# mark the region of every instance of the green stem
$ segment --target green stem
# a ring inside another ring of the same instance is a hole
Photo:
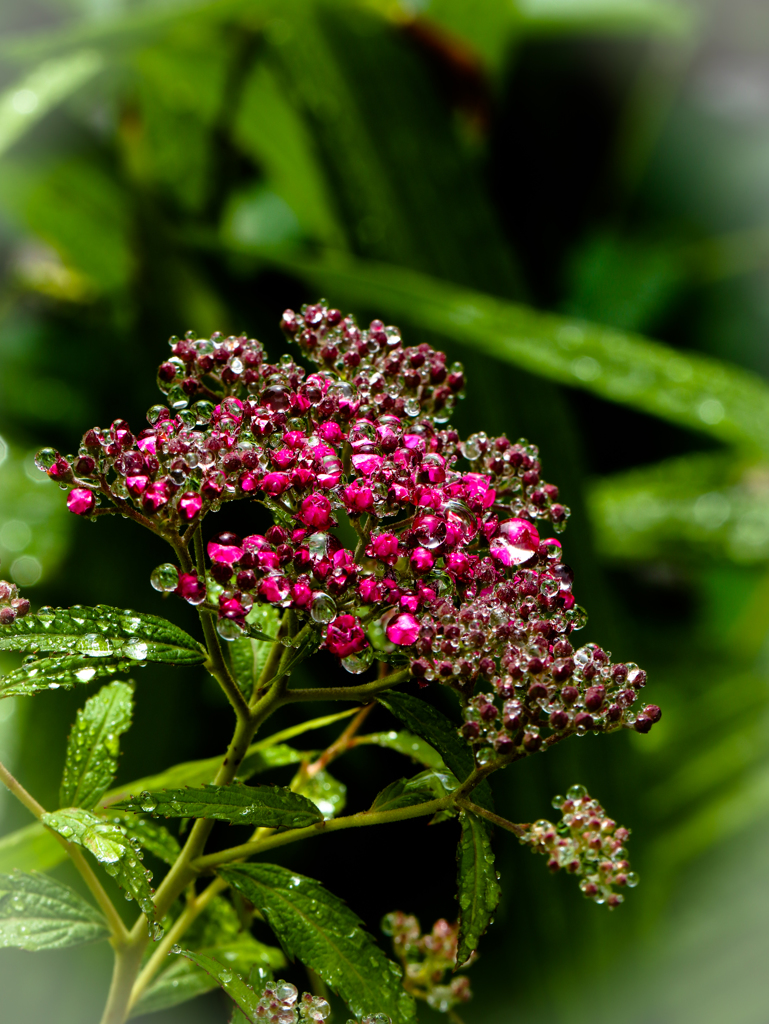
[[[514,823],[466,799],[459,799],[457,802],[459,806],[471,812],[512,833],[520,838],[526,834],[528,826]]]
[[[420,804],[388,811],[367,811],[344,817],[320,822],[314,825],[271,836],[199,858],[191,864],[192,868],[201,873],[227,863],[244,859],[254,854],[260,853],[314,836],[353,828],[392,823],[423,816],[432,815],[450,806],[453,802],[453,794],[448,796]]]
[[[208,658],[205,667],[219,684],[233,708],[238,718],[248,718],[249,708],[247,703],[231,674],[224,658],[219,638],[215,628],[213,613],[199,607],[199,615],[208,653]],[[203,544],[201,530],[197,529],[194,535],[195,554],[199,574],[203,577],[205,569]]]
[[[123,943],[127,940],[128,932],[114,905],[81,850],[50,828],[51,833],[63,847],[67,853],[105,915],[114,940],[119,943]],[[0,763],[0,780],[13,795],[39,820],[47,813],[44,808],[11,773],[1,761]]]
[[[140,963],[143,950],[143,945],[133,944],[116,950],[111,984],[106,1005],[101,1020],[101,1024],[122,1024],[126,1019],[128,1002],[135,977]]]
[[[134,1007],[138,1000],[166,959],[172,948],[216,895],[226,888],[226,884],[220,879],[216,879],[201,893],[191,900],[160,942],[133,985],[128,1006],[129,1011]]]
[[[368,702],[371,697],[404,681],[410,677],[410,669],[404,668],[393,673],[382,679],[378,679],[366,684],[348,687],[324,687],[300,689],[287,689],[283,697],[283,703],[294,703],[302,701],[341,700],[363,701]]]
[[[18,781],[5,766],[0,761],[0,780],[6,787],[36,818],[40,819],[46,812],[45,810]]]

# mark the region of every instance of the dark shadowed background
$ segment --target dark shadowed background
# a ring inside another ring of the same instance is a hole
[[[652,0],[217,0],[6,0],[0,8],[0,573],[15,580],[36,605],[107,602],[162,613],[194,629],[192,613],[149,588],[149,571],[167,557],[159,543],[123,521],[75,522],[56,486],[35,470],[30,455],[45,443],[71,452],[85,428],[121,416],[138,425],[155,399],[154,373],[172,333],[246,330],[279,354],[281,310],[324,295],[343,310],[400,324],[409,343],[428,340],[465,364],[469,392],[455,419],[462,432],[484,429],[534,441],[573,515],[563,540],[578,599],[591,613],[583,635],[649,670],[648,698],[664,709],[653,733],[576,739],[495,779],[500,812],[519,822],[548,815],[552,795],[580,781],[633,833],[629,847],[642,884],[615,913],[582,900],[573,879],[554,877],[507,833],[495,839],[504,900],[472,973],[475,1001],[462,1014],[468,1024],[722,1024],[764,1024],[769,1016],[769,651],[769,176],[769,5],[745,0],[706,0],[688,5]],[[397,907],[431,920],[455,915],[453,827],[404,824],[376,834],[331,836],[284,854],[283,862],[318,877],[352,903],[376,933],[381,915]],[[156,666],[139,673],[136,723],[125,739],[120,779],[222,751],[231,727],[225,699],[195,669],[168,673]],[[0,952],[0,1018],[22,1024],[85,1024],[97,1019],[109,979],[106,946],[42,954]],[[44,804],[55,803],[68,729],[85,693],[72,691],[0,703],[0,755]],[[356,807],[398,771],[395,755],[359,750],[335,767]],[[154,1017],[157,1024],[213,1024],[226,1021],[225,1001],[214,994]],[[25,811],[0,794],[0,833],[28,824]],[[13,865],[13,850],[0,845],[0,871]]]

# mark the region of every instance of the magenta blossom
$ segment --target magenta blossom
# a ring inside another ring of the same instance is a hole
[[[400,646],[409,646],[414,644],[419,636],[420,626],[414,615],[407,613],[403,613],[391,620],[386,629],[387,638],[393,643]]]
[[[326,640],[326,646],[329,651],[342,659],[359,652],[369,645],[364,631],[358,619],[354,615],[346,614],[337,617],[327,625]]]

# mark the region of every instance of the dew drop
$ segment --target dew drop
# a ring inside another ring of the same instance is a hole
[[[226,618],[218,619],[216,630],[220,637],[226,641],[231,642],[236,640],[244,636],[244,630],[235,620]]]
[[[143,811],[147,813],[152,813],[156,810],[157,804],[151,793],[145,790],[140,795],[140,805]]]
[[[88,633],[78,639],[75,648],[76,650],[91,657],[107,657],[113,653],[113,648],[111,643],[107,638],[95,633]]]
[[[123,644],[122,653],[130,659],[138,661],[146,661],[149,652],[149,648],[146,642],[138,640],[133,640]]]
[[[311,618],[316,622],[325,624],[331,622],[336,615],[337,609],[334,600],[328,595],[324,593],[320,593],[313,599],[310,610]]]
[[[160,592],[170,592],[174,590],[178,587],[179,579],[179,575],[177,567],[170,563],[163,563],[155,568],[152,572],[150,578],[151,587]]]

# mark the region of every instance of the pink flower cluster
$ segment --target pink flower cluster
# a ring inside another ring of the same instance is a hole
[[[546,820],[536,821],[521,838],[521,843],[531,846],[533,852],[547,855],[549,869],[554,872],[562,868],[572,874],[581,875],[580,888],[584,895],[598,903],[613,907],[623,902],[623,895],[614,891],[614,887],[631,888],[638,884],[638,876],[631,872],[624,845],[631,832],[608,817],[598,801],[590,797],[583,786],[577,785],[570,788],[566,796],[558,796],[553,799],[553,806],[561,811],[562,821],[558,827]]]
[[[26,616],[30,609],[29,599],[19,596],[18,587],[14,584],[0,579],[0,625],[9,625],[17,619]]]
[[[457,975],[444,984],[445,974],[456,969],[459,924],[442,919],[436,921],[431,931],[423,935],[419,921],[415,916],[396,911],[385,916],[382,923],[382,929],[385,934],[392,937],[393,949],[404,968],[404,984],[407,990],[440,1012],[448,1012],[452,1007],[469,1001],[472,997],[469,979],[463,975]],[[466,964],[461,966],[469,966],[477,959],[474,953]]]
[[[114,508],[187,545],[207,513],[236,498],[255,501],[268,509],[274,525],[242,537],[226,532],[209,539],[207,575],[180,572],[176,592],[190,603],[217,608],[220,634],[230,640],[248,631],[250,610],[259,603],[292,610],[315,630],[317,641],[353,672],[363,671],[375,657],[408,668],[424,684],[434,679],[453,686],[467,703],[478,681],[492,691],[469,704],[464,734],[475,746],[503,753],[537,749],[544,741],[538,729],[545,720],[557,739],[571,732],[632,726],[642,732],[656,720],[649,707],[637,715],[629,710],[645,677],[630,666],[612,666],[601,649],[583,648],[574,655],[568,636],[586,621],[571,592],[572,577],[556,537],[541,537],[536,523],[546,522],[559,533],[569,516],[556,487],[544,481],[536,446],[478,433],[462,441],[447,419],[464,386],[464,370],[428,345],[404,346],[399,330],[375,320],[365,329],[322,303],[283,313],[282,328],[315,368],[310,374],[287,355],[270,364],[260,343],[247,337],[171,338],[172,353],[157,374],[168,403],[148,411],[149,427],[134,435],[125,420],[86,432],[77,456],[64,457],[49,448],[38,454],[38,465],[69,490],[68,508],[83,516]]]
[[[633,708],[646,681],[646,673],[633,663],[612,664],[609,653],[594,644],[586,644],[575,652],[569,640],[556,634],[549,643],[546,619],[536,623],[544,632],[522,629],[510,614],[511,634],[504,625],[501,632],[508,634],[495,645],[494,630],[484,635],[484,654],[493,691],[477,694],[466,701],[462,733],[474,748],[479,761],[498,755],[522,755],[545,749],[572,734],[583,735],[587,732],[611,732],[623,727],[646,733],[662,716],[657,705],[646,705],[639,712]],[[549,623],[550,629],[559,630],[557,618]],[[486,617],[481,611],[481,626]]]

